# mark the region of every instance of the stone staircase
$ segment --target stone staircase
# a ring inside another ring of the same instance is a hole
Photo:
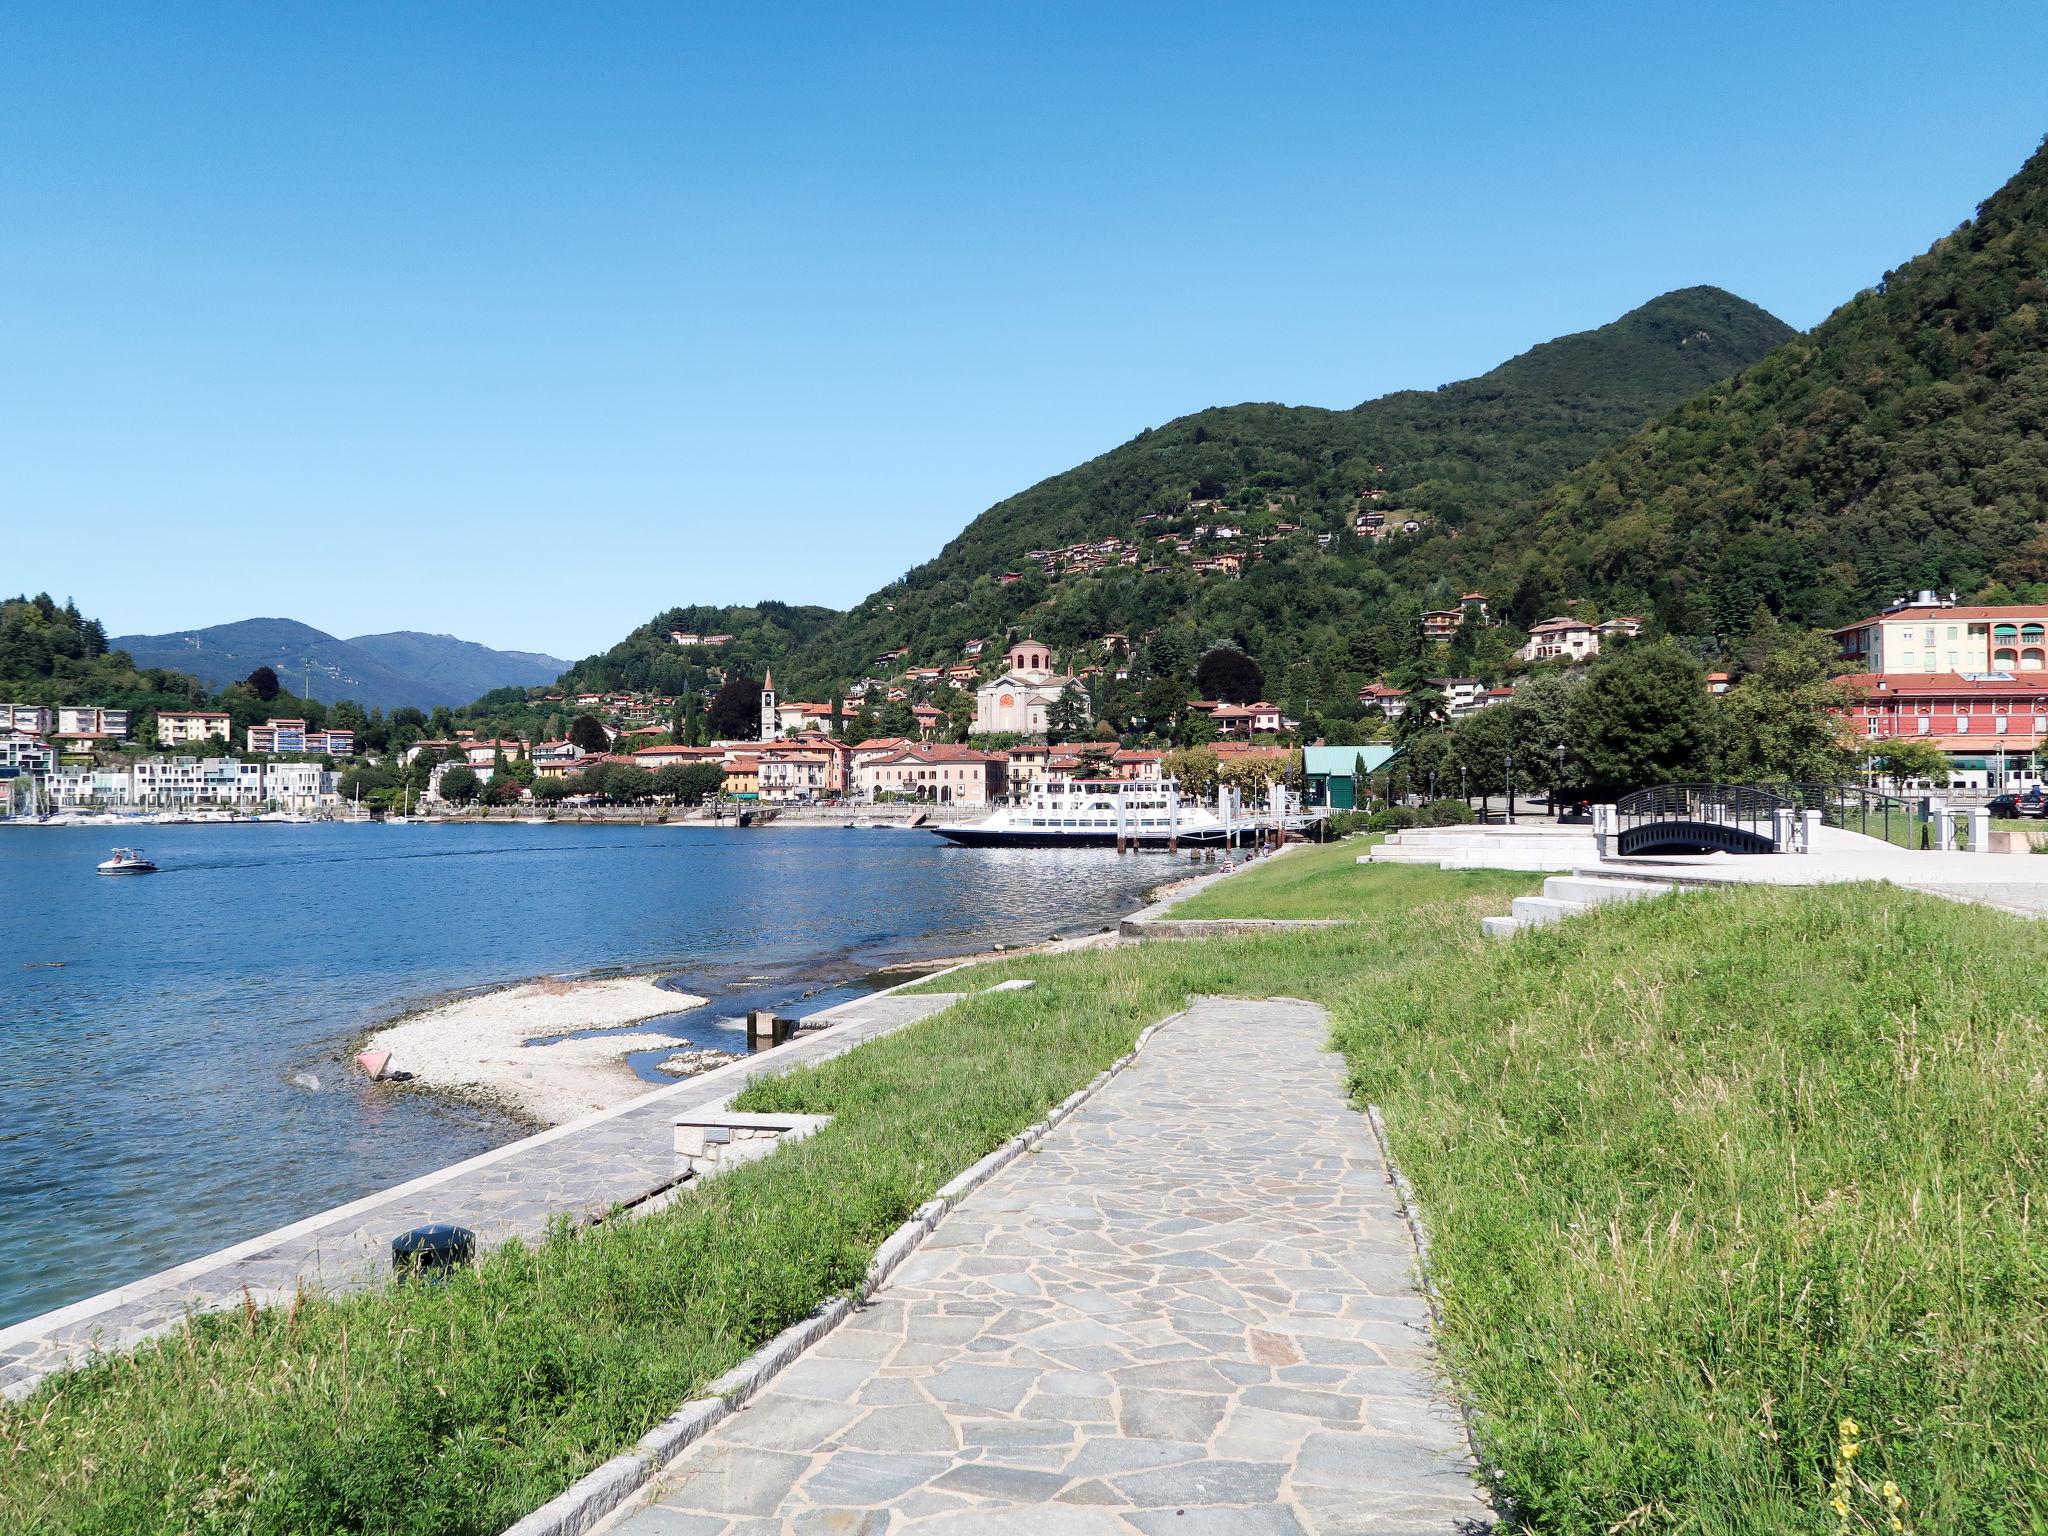
[[[1430,864],[1445,869],[1494,869],[1567,872],[1600,861],[1598,841],[1590,830],[1541,824],[1532,826],[1495,825],[1416,828],[1393,833],[1357,862]]]
[[[1670,882],[1574,874],[1546,878],[1542,895],[1513,898],[1510,915],[1482,918],[1481,931],[1489,937],[1507,937],[1524,928],[1557,922],[1607,903],[1640,900],[1667,893],[1673,888]]]

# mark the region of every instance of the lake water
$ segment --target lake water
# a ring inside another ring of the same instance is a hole
[[[372,1088],[348,1066],[351,1043],[365,1027],[447,992],[563,972],[674,970],[678,986],[713,999],[706,1008],[637,1026],[688,1042],[743,1048],[736,1020],[751,1006],[816,1009],[855,995],[878,966],[1098,929],[1177,871],[1158,855],[1119,858],[1112,850],[957,850],[922,832],[802,828],[523,826],[242,825],[137,828],[161,874],[108,880],[93,871],[117,835],[113,830],[0,827],[0,1325],[84,1296],[515,1139],[522,1128],[492,1112]]]

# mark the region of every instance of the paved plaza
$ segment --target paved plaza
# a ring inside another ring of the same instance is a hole
[[[648,1505],[608,1529],[620,1536],[760,1536],[772,1532],[954,1536],[1161,1536],[1438,1536],[1489,1529],[1492,1516],[1471,1478],[1462,1422],[1435,1379],[1414,1249],[1369,1123],[1348,1104],[1322,1010],[1305,1002],[1208,999],[1156,1033],[1135,1064],[956,1208],[872,1300],[669,1467]]]

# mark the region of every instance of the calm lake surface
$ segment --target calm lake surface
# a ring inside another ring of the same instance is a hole
[[[734,1048],[747,1007],[823,1007],[857,994],[877,966],[1097,929],[1139,903],[1145,889],[1184,871],[1157,855],[1120,858],[1110,850],[965,850],[921,832],[799,828],[524,826],[240,825],[135,828],[161,874],[112,880],[94,874],[118,831],[0,826],[0,1324],[12,1322],[515,1139],[523,1129],[494,1113],[373,1088],[348,1067],[349,1045],[363,1028],[448,992],[556,973],[673,969],[679,986],[711,998],[706,1008],[632,1027]]]

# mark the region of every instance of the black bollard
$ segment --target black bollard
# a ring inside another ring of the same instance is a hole
[[[392,1240],[393,1269],[399,1273],[435,1282],[444,1281],[454,1270],[471,1264],[475,1251],[475,1235],[469,1229],[445,1223],[433,1223],[418,1227]]]

